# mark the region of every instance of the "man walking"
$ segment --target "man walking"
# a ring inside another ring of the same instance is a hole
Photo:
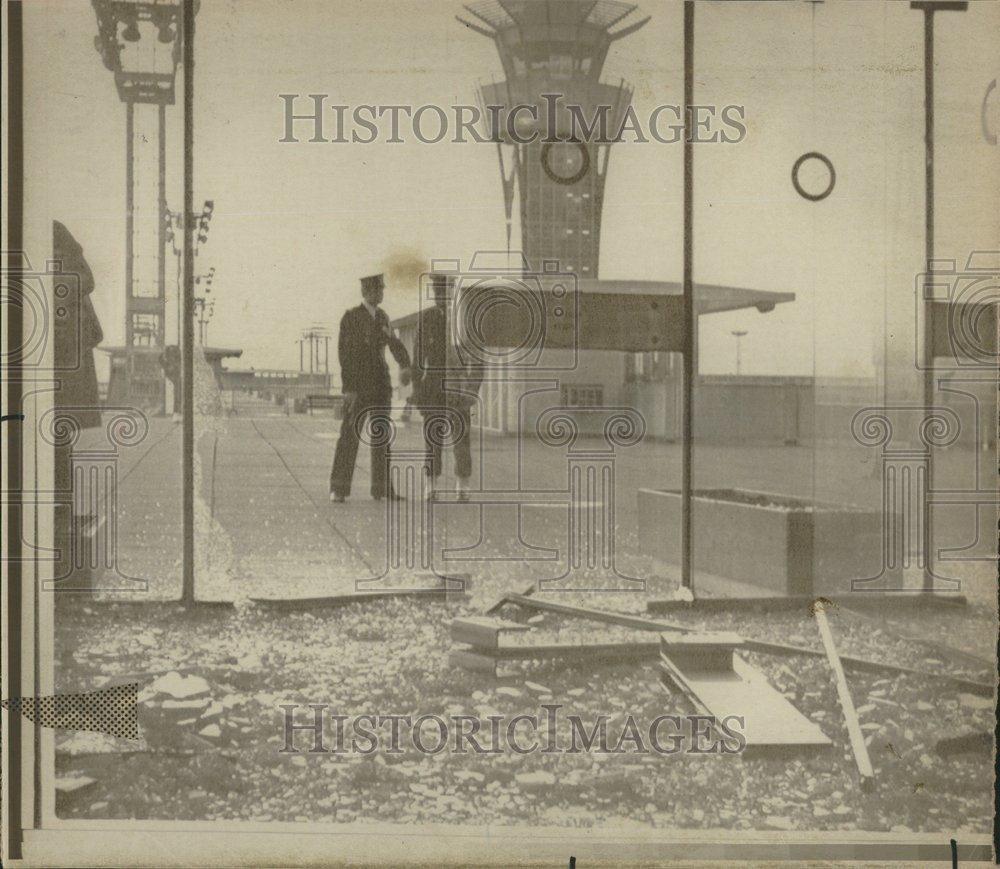
[[[390,415],[392,387],[385,352],[387,345],[401,370],[401,381],[405,386],[410,380],[410,359],[404,344],[393,334],[387,314],[379,307],[384,295],[384,277],[380,274],[361,278],[362,304],[347,311],[340,322],[338,349],[344,399],[344,412],[330,479],[330,500],[341,504],[350,493],[361,431],[367,422],[370,427],[371,449],[371,496],[377,500],[384,498],[399,499],[388,482]]]
[[[413,376],[415,401],[424,418],[424,436],[430,458],[427,473],[430,479],[427,495],[433,499],[442,470],[442,452],[446,440],[453,446],[458,500],[467,502],[472,471],[471,446],[471,408],[475,401],[483,378],[481,367],[466,362],[457,352],[448,321],[449,275],[431,274],[431,282],[435,304],[421,313],[417,330]]]

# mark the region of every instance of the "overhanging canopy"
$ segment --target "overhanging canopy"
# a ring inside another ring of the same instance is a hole
[[[534,279],[518,275],[475,278],[465,275],[460,283],[457,328],[475,345],[495,348],[537,346],[551,351],[557,349],[684,352],[684,301],[681,283],[658,281],[592,280],[569,281],[558,275],[541,275]],[[697,316],[754,307],[763,313],[770,311],[779,303],[794,301],[795,294],[696,283],[693,289]]]

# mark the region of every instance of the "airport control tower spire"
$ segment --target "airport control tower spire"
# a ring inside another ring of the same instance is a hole
[[[485,114],[490,106],[504,106],[503,119],[518,105],[536,106],[537,124],[526,111],[517,113],[516,131],[521,138],[536,130],[539,138],[525,145],[508,134],[501,119],[498,147],[505,198],[509,242],[515,187],[519,196],[522,251],[532,269],[542,269],[545,261],[557,261],[560,268],[586,278],[596,278],[598,270],[601,212],[610,141],[620,127],[633,93],[624,82],[614,85],[598,81],[611,43],[640,29],[649,18],[620,26],[638,7],[618,0],[483,0],[464,6],[470,17],[457,19],[470,29],[495,41],[507,80],[482,86],[480,94]],[[599,136],[600,128],[587,136],[579,120],[589,124],[604,114],[606,137]],[[575,128],[571,123],[575,111],[578,122]],[[557,93],[559,108],[553,113]]]

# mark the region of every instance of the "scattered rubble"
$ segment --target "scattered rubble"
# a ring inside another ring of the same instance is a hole
[[[945,757],[937,748],[943,736],[992,733],[993,714],[978,697],[912,676],[857,672],[847,674],[863,724],[872,724],[870,750],[878,785],[872,798],[861,793],[828,664],[824,658],[786,658],[750,651],[744,657],[835,742],[823,755],[794,759],[603,754],[517,755],[357,755],[284,754],[280,703],[325,703],[336,713],[538,714],[546,696],[583,720],[631,714],[638,720],[691,712],[683,700],[659,690],[657,662],[633,664],[505,662],[496,681],[448,666],[449,620],[456,615],[476,617],[499,596],[498,585],[477,580],[478,601],[456,609],[439,606],[431,619],[426,602],[399,598],[313,613],[238,610],[163,629],[154,612],[108,605],[77,611],[55,640],[64,650],[56,690],[147,672],[139,720],[143,740],[137,743],[94,735],[57,733],[57,777],[79,775],[95,781],[59,804],[62,817],[270,820],[560,824],[587,827],[623,818],[652,827],[720,827],[801,830],[892,830],[990,829],[993,807],[980,797],[992,784],[991,743],[973,742]],[[821,644],[807,612],[736,616],[685,609],[669,617],[696,630],[736,630],[750,637],[779,643],[797,635],[818,650]],[[649,633],[547,613],[527,631],[505,637],[503,642],[614,642],[649,641]],[[928,655],[840,612],[831,622],[841,652],[904,664],[920,662]],[[158,742],[155,723],[188,720],[180,747]],[[592,607],[625,608],[622,597],[578,597]],[[983,679],[969,663],[943,660],[940,667]],[[156,631],[157,647],[140,646],[132,638]]]

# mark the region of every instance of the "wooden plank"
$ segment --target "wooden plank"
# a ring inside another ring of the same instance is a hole
[[[786,611],[799,609],[808,610],[816,599],[813,595],[764,595],[757,597],[699,597],[691,601],[668,599],[648,601],[646,607],[649,614],[694,611],[740,611],[757,609]],[[891,606],[895,609],[907,609],[926,608],[943,604],[956,607],[967,606],[967,598],[962,594],[932,593],[892,593],[858,592],[828,597],[831,602],[848,609],[859,610],[874,606],[880,607]]]
[[[817,600],[814,606],[813,611],[831,668],[834,674],[838,696],[844,717],[860,778],[862,791],[870,791],[874,783],[874,773],[840,659],[826,618],[824,602]]]
[[[734,650],[742,647],[743,641],[739,635],[729,632],[705,632],[678,636],[670,635],[669,643],[661,638],[661,651],[670,648],[670,658],[680,670],[689,674],[697,672],[714,673],[733,669]]]
[[[545,601],[520,595],[510,595],[502,602],[513,602],[529,608],[552,611],[606,623],[618,624],[637,629],[661,632],[668,631],[690,633],[693,629],[657,620]],[[925,670],[847,656],[840,656],[841,664],[848,669],[873,672],[885,672],[929,678],[945,681],[979,696],[993,696],[994,685],[943,672]],[[743,646],[745,650],[782,655],[802,655],[812,657],[825,657],[825,651],[797,645],[761,641],[743,638]]]
[[[186,607],[180,600],[147,599],[144,595],[138,595],[123,588],[116,590],[112,589],[102,590],[100,598],[93,594],[80,595],[66,594],[56,594],[56,606],[61,608],[74,606],[121,607],[133,607],[145,609],[156,607],[175,609],[179,614],[185,611]],[[195,602],[200,611],[211,609],[226,610],[235,608],[235,602],[231,600],[206,600],[199,597]],[[117,593],[124,595],[121,597],[110,596]]]
[[[661,632],[670,631],[688,633],[692,629],[669,623],[650,619],[644,617],[565,604],[522,595],[513,594],[506,597],[505,602],[514,603],[534,609],[559,613],[599,622],[650,631]]]
[[[453,619],[450,624],[450,632],[452,640],[459,643],[464,643],[474,647],[496,649],[499,645],[499,636],[502,631],[523,632],[530,630],[530,626],[503,620],[484,617],[465,618]]]
[[[360,602],[398,597],[419,597],[449,601],[468,597],[464,591],[455,591],[444,588],[439,589],[403,589],[372,592],[359,592],[325,596],[261,597],[252,597],[248,599],[253,603],[271,608],[291,610],[338,607]]]
[[[503,597],[484,612],[487,615],[491,615],[500,610],[503,606],[509,602],[507,597]],[[536,589],[536,584],[534,582],[521,593],[520,597],[527,597],[533,594]]]
[[[732,652],[739,646],[739,637],[728,634],[679,638],[665,635],[661,637],[661,659],[665,685],[679,689],[699,713],[712,716],[717,722],[733,716],[744,719],[743,733],[747,748],[828,746],[832,744],[818,726],[806,718],[754,668]]]
[[[992,671],[995,666],[995,662],[946,643],[942,643],[929,637],[916,635],[898,627],[886,618],[877,618],[865,613],[860,612],[852,607],[844,607],[852,615],[874,626],[879,630],[899,638],[925,647],[942,656],[960,659],[969,665],[983,670]]]
[[[919,669],[898,665],[841,655],[840,662],[847,669],[871,672],[883,672],[941,680],[980,696],[993,696],[994,685],[943,672]],[[813,657],[825,657],[826,651],[795,645],[775,643],[745,639],[744,646],[746,650],[783,655],[801,655]]]
[[[493,656],[481,654],[465,649],[454,649],[449,654],[449,664],[478,672],[485,672],[495,676],[497,660]]]
[[[451,651],[453,656],[459,653],[487,659],[496,663],[502,661],[551,659],[558,661],[568,661],[585,660],[600,663],[616,661],[639,661],[655,659],[659,652],[659,643],[654,641],[635,643],[616,643],[582,644],[568,643],[546,644],[524,644],[501,646],[494,649],[458,649]]]
[[[498,660],[529,660],[547,658],[570,660],[594,660],[598,662],[614,660],[627,660],[631,661],[655,658],[659,650],[659,644],[655,641],[634,643],[595,643],[579,644],[569,643],[501,646],[493,652]]]

